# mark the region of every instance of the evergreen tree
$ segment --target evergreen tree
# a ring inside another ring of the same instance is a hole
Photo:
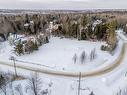
[[[72,59],[73,59],[74,63],[75,64],[77,60],[77,54],[75,53]]]
[[[94,60],[96,56],[96,49],[95,48],[91,51],[90,56],[90,61]]]
[[[27,13],[25,16],[25,23],[29,23],[29,15]]]
[[[116,41],[115,28],[113,25],[113,23],[109,23],[108,25],[107,34],[107,43],[110,45],[114,44]]]
[[[21,41],[18,41],[14,49],[15,53],[16,53],[20,56],[22,54],[24,54],[23,47],[23,43],[22,45]]]
[[[111,50],[109,51],[112,51],[116,46],[117,40],[116,36],[115,31],[114,23],[110,23],[108,24],[107,35],[107,44],[110,46]]]
[[[85,15],[84,14],[81,18],[81,26],[85,27],[88,23],[88,17]]]

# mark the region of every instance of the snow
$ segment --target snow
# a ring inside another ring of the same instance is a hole
[[[94,27],[99,24],[102,23],[102,20],[97,20],[95,21],[94,21],[93,25]]]
[[[93,22],[93,26],[92,29],[94,32],[94,30],[97,25],[102,23],[102,20],[97,20]]]
[[[122,29],[118,29],[120,30],[116,30],[117,34],[118,34],[119,38],[124,39],[122,40],[127,41],[127,38],[124,33]]]
[[[30,25],[27,23],[23,25],[26,27]]]
[[[4,40],[1,36],[0,38],[0,42],[3,42]]]
[[[120,88],[124,88],[126,84],[127,78],[123,75],[125,74],[120,72],[122,71],[117,69],[112,72],[105,75],[94,77],[82,78],[81,81],[81,87],[82,89],[86,89],[88,88],[91,90],[89,91],[90,90],[81,90],[81,94],[79,95],[89,95],[90,91],[94,91],[95,95],[115,95],[115,94]],[[42,77],[43,84],[42,88],[43,90],[48,89],[51,91],[51,95],[77,95],[78,87],[78,78],[72,78],[62,77],[46,75],[44,74],[40,74],[41,79]],[[26,94],[25,91],[25,83],[27,86],[27,80],[23,80],[21,81],[17,81],[12,84],[15,85],[15,86],[19,84],[21,84],[23,89],[24,95],[32,95],[30,94]],[[20,72],[25,75],[25,74],[29,74],[29,71],[23,70],[18,70],[18,74]],[[48,84],[51,83],[52,81],[52,87],[48,87]],[[119,75],[119,78],[114,77],[115,75]],[[116,80],[117,81],[112,81],[112,80]],[[6,68],[2,69],[3,70]]]
[[[104,65],[105,67],[105,63],[108,64],[109,64],[111,60],[112,62],[111,58],[114,58],[118,56],[120,51],[116,50],[117,53],[113,56],[107,52],[101,51],[100,48],[102,44],[106,44],[103,42],[97,42],[83,41],[79,41],[75,39],[67,39],[65,38],[61,39],[58,37],[52,37],[50,40],[50,42],[46,44],[41,46],[38,51],[33,52],[33,53],[20,56],[16,56],[13,52],[13,47],[8,45],[8,42],[5,42],[0,46],[4,47],[1,51],[0,58],[2,58],[1,61],[6,62],[6,61],[10,62],[9,58],[11,57],[9,56],[15,56],[17,60],[23,61],[27,63],[19,62],[16,63],[24,65],[29,66],[29,62],[30,63],[34,63],[36,67],[38,67],[37,64],[39,65],[40,63],[40,69],[43,65],[45,66],[53,68],[55,70],[59,70],[64,71],[62,70],[71,71],[78,71],[76,72],[83,71],[87,71],[92,70]],[[84,64],[81,64],[80,59],[81,53],[85,50],[87,57]],[[90,52],[95,48],[96,50],[96,58],[92,61],[90,61]],[[74,64],[73,60],[72,60],[75,53],[77,54],[78,59],[76,63]],[[118,46],[118,48],[119,50],[120,46]],[[32,64],[30,65],[34,66]],[[121,42],[120,43],[121,45]]]
[[[103,67],[111,64],[118,56],[120,52],[123,41],[119,40],[118,46],[114,52],[116,53],[113,56],[106,52],[100,50],[100,45],[105,43],[103,42],[98,42],[80,41],[68,39],[61,39],[57,37],[53,37],[48,44],[46,44],[39,48],[39,51],[35,51],[35,52],[29,55],[25,55],[16,57],[11,51],[12,47],[8,45],[8,42],[0,43],[2,44],[0,50],[0,60],[10,62],[8,59],[11,55],[15,56],[18,60],[23,60],[49,66],[54,66],[56,70],[60,70],[64,67],[65,70],[70,71],[85,71],[102,68]],[[119,66],[115,69],[109,73],[102,75],[98,76],[81,78],[81,88],[87,90],[81,90],[81,94],[79,95],[89,95],[91,90],[92,91],[97,95],[116,95],[116,94],[119,90],[120,89],[125,89],[127,86],[127,77],[125,77],[125,74],[127,70],[127,63],[126,65],[127,59],[127,52],[123,61],[120,66]],[[77,95],[78,87],[78,78],[65,77],[59,76],[50,75],[39,73],[40,77],[42,78],[43,84],[42,88],[43,90],[47,89],[52,92],[51,93],[50,95]],[[76,52],[79,58],[81,52],[85,50],[88,56],[90,52],[90,51],[94,49],[95,47],[97,51],[97,56],[95,60],[91,62],[89,61],[89,57],[86,61],[85,64],[81,64],[79,61],[75,64],[73,64],[72,59],[73,56]],[[21,84],[23,89],[24,95],[32,95],[29,93],[25,93],[25,85],[27,85],[27,80],[28,79],[20,81],[16,81],[13,83],[14,87],[19,84]],[[29,77],[33,72],[26,70],[22,69],[18,69],[18,74],[21,75]],[[0,64],[0,69],[5,72],[10,71],[10,72],[15,70],[12,67],[6,66]],[[126,37],[123,35],[122,30],[117,30],[118,36],[126,42]],[[27,63],[16,63],[19,64],[23,64],[24,66],[28,66]],[[53,86],[49,87],[49,85],[51,82]],[[88,89],[89,87],[90,91]]]
[[[90,88],[90,90],[92,90],[95,94],[96,95],[115,95],[115,94],[120,88],[124,88],[126,84],[127,78],[125,76],[125,72],[127,68],[127,64],[126,63],[127,59],[125,58],[126,59],[122,62],[124,62],[120,67],[113,71],[107,74],[100,76],[94,77],[82,78],[81,81],[81,88]],[[51,89],[51,95],[77,95],[78,83],[78,78],[71,78],[63,77],[53,76],[42,74],[40,74],[40,76],[42,79],[44,84],[42,88],[42,89]],[[19,69],[18,72],[18,74],[22,73],[24,75],[28,75],[31,73],[28,71]],[[22,85],[25,89],[24,85],[25,85],[27,80],[22,80],[24,81],[16,81],[16,84],[22,84]],[[90,92],[87,89],[86,91],[82,90],[81,93],[81,95],[89,95]],[[0,69],[3,70],[3,71],[7,69],[12,70],[13,70],[13,68],[1,66],[1,67],[5,67]],[[54,85],[50,88],[48,87],[47,83],[49,83],[52,82],[53,84]],[[23,94],[27,95],[26,93]],[[30,95],[29,93],[28,95]],[[15,86],[15,83],[14,84]]]
[[[34,21],[30,21],[30,24],[34,24]]]

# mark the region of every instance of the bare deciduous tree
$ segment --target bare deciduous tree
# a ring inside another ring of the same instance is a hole
[[[7,95],[7,86],[10,81],[9,77],[5,74],[6,75],[1,75],[0,84],[0,88],[4,95]]]
[[[93,92],[93,91],[88,95],[95,95]]]
[[[38,74],[36,73],[33,75],[32,75],[28,82],[28,85],[26,87],[26,91],[27,93],[29,89],[30,91],[31,89],[32,95],[40,95],[42,85],[40,84],[42,84],[41,79],[40,79]]]
[[[83,51],[80,57],[81,63],[83,64],[84,63],[86,58],[86,54],[85,51]]]
[[[94,60],[96,56],[96,49],[95,48],[91,51],[90,56],[90,61]]]
[[[18,84],[15,88],[15,90],[20,94],[18,95],[23,95],[22,88],[21,84]]]
[[[120,89],[116,94],[117,95],[127,95],[127,88],[123,89],[124,90]]]
[[[77,60],[77,54],[75,53],[72,59],[74,63],[75,64]]]

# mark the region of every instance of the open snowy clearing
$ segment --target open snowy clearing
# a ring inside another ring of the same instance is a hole
[[[100,48],[102,44],[106,44],[103,42],[97,42],[83,41],[79,41],[75,39],[67,39],[65,38],[61,39],[57,37],[52,37],[50,40],[50,42],[46,44],[41,46],[38,51],[34,51],[33,53],[20,56],[16,56],[13,52],[13,47],[11,46],[9,46],[8,42],[5,42],[0,45],[0,61],[7,62],[13,62],[9,60],[10,56],[15,56],[17,60],[22,61],[24,62],[17,62],[17,64],[22,64],[28,66],[33,66],[33,65],[40,68],[45,67],[55,70],[76,71],[87,71],[92,70],[98,68],[100,68],[100,66],[105,66],[106,64],[108,65],[111,61],[115,60],[115,59],[119,54],[120,49],[119,51],[121,45],[118,45],[117,50],[116,48],[115,53],[113,56],[107,52],[101,51]],[[86,53],[86,59],[84,63],[85,64],[81,64],[80,58],[81,54],[84,50]],[[90,61],[90,52],[95,48],[96,50],[96,57],[94,60]],[[73,57],[76,52],[78,58],[76,63],[74,65]],[[120,40],[119,44],[122,44]]]
[[[127,76],[126,78],[125,74],[127,70],[127,63],[126,65],[127,59],[127,55],[126,53],[125,57],[120,66],[117,67],[117,68],[110,72],[106,74],[99,76],[94,77],[90,77],[82,78],[81,81],[81,88],[83,89],[87,89],[87,90],[81,90],[81,94],[79,95],[89,95],[91,90],[92,91],[93,91],[95,95],[116,95],[117,92],[121,89],[123,89],[124,90],[127,85],[126,80],[127,82]],[[51,91],[50,95],[77,95],[78,87],[78,78],[71,78],[55,76],[52,75],[40,74],[40,79],[41,77],[43,82],[42,85],[43,85],[42,88],[43,90],[48,89],[48,91]],[[108,60],[105,64],[94,67],[97,69],[110,64],[108,63],[116,59],[119,54],[119,53],[121,46],[122,42],[120,41],[118,46],[116,50],[115,49],[115,54],[116,55],[112,56],[106,52],[104,53],[97,48],[98,52],[102,52],[101,55],[103,55],[105,59],[106,57]],[[24,80],[20,81],[15,81],[13,85],[14,85],[14,87],[19,84],[23,85],[22,86],[24,95],[31,95],[31,93],[26,93],[25,90],[25,85],[27,81],[28,80]],[[5,72],[9,72],[14,71],[13,67],[11,67],[3,65],[0,64],[0,69]],[[30,76],[31,72],[23,69],[19,69],[17,70],[19,75]],[[31,56],[38,53],[38,51],[37,51],[30,55],[21,56],[16,59],[21,58],[28,56]],[[76,65],[83,66],[84,66],[84,68],[89,64],[84,64],[77,63],[73,65],[78,66]],[[2,58],[4,59],[0,59],[4,61],[9,61],[7,57],[7,60],[3,57]],[[49,85],[51,82],[52,84],[52,86],[50,88]],[[32,62],[36,59],[31,59],[31,62]],[[46,47],[47,46],[51,43],[44,45]],[[89,45],[92,45],[97,46],[93,43]],[[99,59],[99,56],[97,56],[97,58],[95,60]],[[43,45],[40,49],[45,47]],[[86,43],[88,42],[86,41],[82,41]],[[59,60],[59,64],[61,61],[62,60]],[[90,90],[90,91],[88,90],[87,88],[91,89]],[[123,36],[121,32],[121,37]],[[88,50],[86,49],[90,50],[90,48],[85,49]],[[68,40],[69,39],[65,39],[63,40]],[[98,44],[98,47],[99,47],[100,44]],[[9,54],[5,54],[8,55],[9,58]],[[92,46],[91,50],[93,48]],[[29,62],[30,60],[30,59],[28,60]],[[11,93],[7,94],[9,95]],[[36,58],[38,59],[37,56]],[[21,63],[24,64],[26,63]],[[76,69],[77,71],[77,69],[75,66]],[[18,92],[13,92],[16,93]],[[62,40],[64,39],[60,39]],[[73,39],[72,41],[74,41]],[[105,56],[104,55],[105,53]],[[106,56],[107,55],[109,56]]]

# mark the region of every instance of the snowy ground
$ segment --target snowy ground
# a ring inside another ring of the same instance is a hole
[[[121,45],[122,44],[121,41],[120,41],[118,46],[116,50],[114,55],[113,56],[107,52],[101,51],[100,48],[102,44],[106,44],[103,42],[97,42],[83,41],[79,41],[75,39],[72,39],[74,40],[63,38],[65,39],[61,39],[57,37],[52,37],[49,43],[44,45],[39,48],[39,50],[34,52],[29,55],[28,54],[20,56],[16,56],[13,52],[13,50],[12,46],[9,46],[8,42],[5,42],[0,45],[0,61],[6,62],[10,62],[9,58],[11,57],[9,56],[15,56],[17,60],[24,61],[25,61],[25,63],[21,62],[17,62],[17,64],[20,64],[28,66],[30,65],[33,66],[33,64],[29,64],[32,63],[34,63],[34,66],[39,67],[39,68],[44,67],[41,65],[47,66],[51,69],[58,70],[75,71],[87,71],[95,69],[101,67],[99,66],[103,66],[107,65],[113,61],[112,58],[115,60],[119,54]],[[87,57],[84,64],[81,64],[80,59],[81,53],[85,50]],[[92,61],[90,61],[90,52],[95,48],[96,50],[96,58]],[[75,53],[77,54],[78,58],[78,59],[75,65],[73,61],[74,60],[72,60]],[[40,64],[39,66],[36,64]]]
[[[102,43],[103,42],[92,42],[90,43],[86,41],[83,41],[79,42],[75,40],[63,39],[60,40],[59,38],[52,38],[52,42],[51,40],[50,43],[45,45],[40,48],[40,53],[37,51],[35,52],[31,55],[26,55],[19,57],[17,57],[17,59],[21,59],[32,62],[36,62],[36,61],[41,64],[52,66],[56,65],[58,68],[56,69],[60,69],[63,67],[67,70],[71,71],[76,70],[83,70],[94,69],[96,68],[97,69],[110,64],[108,63],[116,59],[119,54],[120,49],[121,45],[121,40],[118,47],[117,48],[114,56],[112,56],[106,52],[103,52],[99,50]],[[92,91],[93,91],[95,95],[116,95],[117,91],[120,89],[125,89],[125,88],[127,85],[126,80],[127,82],[127,77],[125,77],[125,74],[127,70],[127,63],[126,65],[127,59],[127,53],[121,65],[111,72],[103,75],[94,77],[90,77],[82,78],[81,81],[81,87],[82,89],[86,89],[89,88],[91,92]],[[52,92],[49,94],[51,95],[78,95],[77,93],[78,87],[78,78],[72,78],[55,76],[43,74],[40,74],[41,79],[42,77],[43,84],[42,88],[43,90],[47,89]],[[85,64],[81,64],[79,63],[73,64],[72,61],[72,57],[75,52],[79,55],[84,50],[86,50],[87,54],[88,52],[96,47],[97,51],[97,57],[94,61],[98,62],[96,63],[87,61]],[[1,46],[4,47],[4,50],[1,50],[0,59],[0,60],[4,61],[8,61],[9,56],[13,54],[9,53],[10,49],[9,48],[11,47],[7,47],[7,42],[5,42],[4,45]],[[28,80],[23,80],[21,81],[16,81],[12,84],[14,85],[17,86],[15,85],[21,84],[23,89],[24,95],[31,95],[30,93],[26,93],[24,88],[27,81]],[[22,75],[27,76],[29,77],[32,72],[26,70],[20,69],[18,69],[18,74]],[[15,70],[11,67],[5,66],[4,65],[0,65],[0,69],[5,72],[10,71],[8,72]],[[81,94],[80,95],[88,95],[90,94],[89,90],[81,90]],[[118,32],[118,34],[122,39],[126,39],[126,38],[122,33]],[[40,60],[44,59],[46,58],[45,62],[48,62],[46,63],[40,63]],[[102,63],[101,65],[101,60],[107,60],[105,64]],[[50,87],[49,88],[48,84],[52,83],[52,86]],[[54,45],[54,41],[57,42],[58,39],[58,43],[56,43]],[[49,57],[51,51],[53,54],[50,56]],[[53,61],[48,60],[50,57],[52,60]],[[1,53],[4,51],[6,53]],[[64,41],[66,41],[66,45],[65,43]],[[8,57],[4,57],[7,56],[8,54]],[[65,58],[65,60],[62,59]],[[62,49],[63,51],[60,50]],[[99,63],[100,61],[100,64],[97,63]],[[15,94],[18,95],[20,94]]]
[[[120,38],[124,40],[125,41],[127,41],[127,35],[124,33],[122,29],[116,31],[119,37]]]
[[[89,95],[90,91],[92,91],[96,94],[94,95],[116,95],[115,93],[120,89],[126,87],[127,83],[126,84],[127,78],[126,76],[125,78],[125,73],[127,70],[127,65],[126,63],[127,59],[125,58],[121,66],[119,67],[113,71],[107,74],[100,76],[94,77],[90,77],[82,78],[81,81],[81,87],[82,89],[86,89],[88,88],[91,90],[81,90],[81,94],[79,95]],[[77,95],[78,87],[78,78],[71,78],[55,76],[48,75],[42,74],[40,74],[40,76],[43,82],[42,85],[43,85],[42,88],[43,90],[47,89],[52,92],[51,93],[50,95]],[[28,93],[25,93],[25,83],[27,86],[27,80],[23,80],[21,81],[15,81],[13,84],[13,86],[15,86],[19,84],[21,84],[23,89],[24,95],[32,95]],[[26,76],[30,76],[31,72],[30,72],[26,70],[18,69],[18,74],[20,74]],[[1,70],[6,71],[6,70],[13,71],[13,68],[9,67],[5,67],[1,65],[0,66],[1,68],[2,66]],[[51,87],[47,86],[51,83],[52,83],[52,85]],[[8,95],[10,95],[9,93]],[[17,93],[16,95],[18,95]]]

